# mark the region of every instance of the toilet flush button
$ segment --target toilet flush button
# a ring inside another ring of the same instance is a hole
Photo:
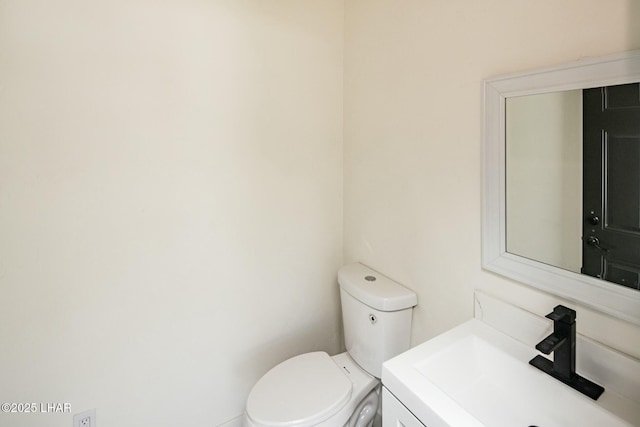
[[[376,281],[376,277],[375,276],[367,275],[366,277],[365,275],[365,280],[371,282]]]

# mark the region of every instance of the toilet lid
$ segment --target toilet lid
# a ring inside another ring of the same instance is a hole
[[[352,383],[327,353],[323,352],[314,352],[300,355],[287,360],[273,368],[263,376],[253,388],[247,400],[247,414],[255,423],[267,426],[303,426],[316,424],[327,419],[337,412],[344,406],[351,396]]]

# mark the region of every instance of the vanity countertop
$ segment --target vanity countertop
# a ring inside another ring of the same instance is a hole
[[[541,427],[596,426],[620,427],[637,425],[640,415],[640,404],[611,390],[606,390],[597,402],[588,398],[528,364],[538,351],[474,318],[384,363],[382,373],[382,381],[385,387],[428,427],[490,427],[537,426]]]

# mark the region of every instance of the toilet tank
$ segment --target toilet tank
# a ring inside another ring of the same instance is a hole
[[[377,272],[359,263],[354,263],[341,268],[338,273],[340,288],[345,344],[347,351],[357,364],[375,377],[380,378],[383,362],[409,349],[413,306],[417,305],[417,294]]]

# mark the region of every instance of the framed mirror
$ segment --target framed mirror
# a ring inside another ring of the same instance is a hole
[[[616,238],[625,230],[640,240],[640,206],[626,201],[640,199],[640,175],[630,173],[623,162],[640,165],[640,140],[625,133],[621,139],[587,120],[585,114],[588,104],[598,110],[607,103],[628,110],[626,97],[607,100],[607,93],[618,93],[618,88],[627,87],[637,91],[638,110],[640,103],[640,50],[622,54],[580,61],[556,67],[487,79],[484,84],[485,120],[483,195],[483,233],[482,264],[486,269],[542,290],[640,325],[640,270],[634,262],[640,263],[640,251],[637,246],[626,249],[620,261],[615,259],[620,242],[609,243],[601,233],[612,230]],[[596,168],[595,176],[604,177],[604,184],[593,183],[585,171]],[[588,135],[596,135],[595,149],[583,151]],[[615,197],[606,188],[621,189]],[[592,195],[589,189],[599,187],[602,192]],[[620,162],[614,168],[607,165],[614,160]],[[592,152],[605,156],[598,159]],[[627,204],[621,209],[620,200]],[[609,206],[609,212],[600,209]]]

